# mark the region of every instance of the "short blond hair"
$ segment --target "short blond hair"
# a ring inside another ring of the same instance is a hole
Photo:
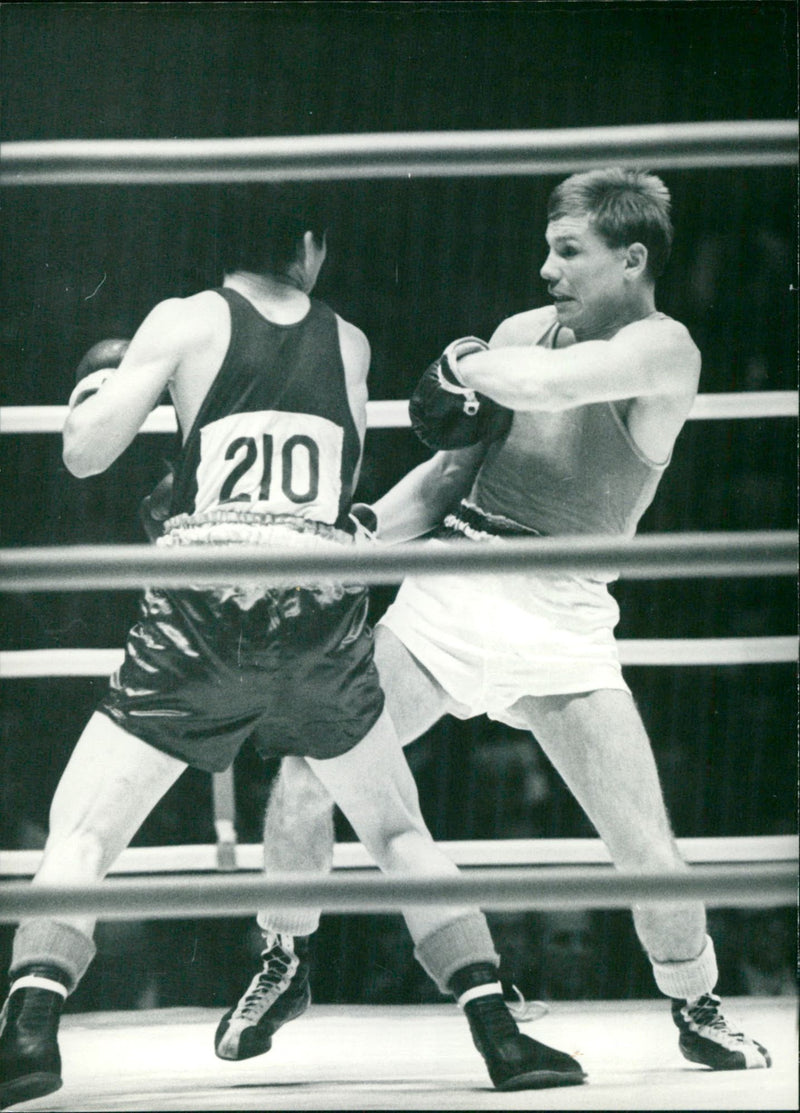
[[[641,242],[648,250],[647,272],[655,279],[662,273],[669,259],[673,237],[673,228],[670,217],[671,199],[669,191],[660,178],[650,172],[616,167],[574,174],[562,182],[553,190],[548,203],[548,221],[578,213],[589,216],[595,229],[610,247],[624,247],[635,242]]]

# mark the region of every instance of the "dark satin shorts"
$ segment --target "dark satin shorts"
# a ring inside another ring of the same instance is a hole
[[[373,657],[373,633],[367,622],[367,590],[360,588],[330,600],[306,588],[267,590],[245,609],[240,602],[211,591],[148,590],[141,598],[139,620],[128,633],[124,660],[98,708],[126,731],[199,769],[214,773],[227,768],[248,736],[265,757],[293,754],[325,759],[347,752],[367,734],[382,712],[384,699]]]

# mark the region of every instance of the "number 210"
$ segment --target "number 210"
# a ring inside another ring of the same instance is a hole
[[[310,436],[298,434],[288,437],[281,448],[281,489],[285,497],[295,504],[313,501],[317,498],[319,490],[319,446]],[[220,502],[233,501],[252,501],[252,495],[245,493],[232,496],[236,483],[257,463],[258,454],[255,437],[241,436],[232,441],[226,450],[225,459],[232,460],[244,449],[244,454],[230,471],[220,490]],[[273,435],[262,434],[262,452],[263,468],[259,487],[258,500],[269,501],[272,481]],[[296,478],[295,453],[299,449],[305,449],[307,465],[307,490],[297,491],[293,483]]]

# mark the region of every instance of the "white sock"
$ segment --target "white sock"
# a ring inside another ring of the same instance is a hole
[[[655,981],[662,993],[671,998],[692,1001],[713,991],[718,978],[718,972],[714,946],[710,937],[706,936],[704,949],[695,959],[670,962],[658,962],[651,959]]]
[[[14,979],[9,991],[9,995],[17,990],[28,988],[34,988],[43,989],[60,994],[65,1000],[68,995],[67,988],[61,983],[53,979],[48,978],[41,975],[29,974]]]

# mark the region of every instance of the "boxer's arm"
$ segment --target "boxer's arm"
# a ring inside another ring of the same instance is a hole
[[[368,394],[367,381],[371,359],[371,351],[369,342],[362,330],[337,315],[337,327],[340,349],[344,370],[348,402],[358,436],[361,452],[354,474],[353,489],[356,488],[360,474],[367,423],[367,406]]]
[[[447,511],[470,490],[475,475],[486,451],[486,445],[480,444],[467,448],[440,452],[411,471],[373,505],[378,520],[378,536],[381,541],[397,543],[410,540],[425,534],[440,524]]]
[[[100,386],[98,390],[70,410],[63,431],[63,460],[70,472],[79,477],[94,475],[107,469],[131,443],[149,413],[156,405],[186,353],[196,341],[197,311],[179,299],[169,299],[156,306],[138,329],[117,369]]]
[[[556,412],[591,403],[649,397],[692,397],[697,388],[700,368],[700,356],[686,328],[672,320],[641,320],[624,327],[611,340],[591,340],[554,350],[541,347],[499,346],[458,359],[456,372],[463,385],[487,395],[502,405],[517,410]]]

